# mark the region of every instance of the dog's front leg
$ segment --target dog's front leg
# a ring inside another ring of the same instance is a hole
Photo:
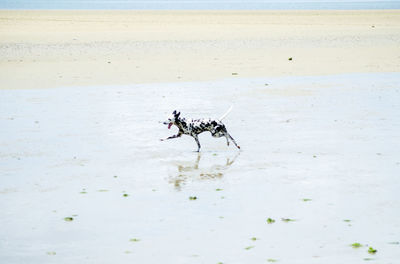
[[[165,139],[160,139],[160,141],[162,141],[175,138],[181,137],[182,133],[178,133],[178,134],[171,136]]]
[[[198,146],[198,148],[197,152],[199,152],[201,147],[199,140],[197,135],[195,135],[193,136]]]

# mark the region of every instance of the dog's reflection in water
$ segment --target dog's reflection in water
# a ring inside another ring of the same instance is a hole
[[[190,180],[200,180],[215,179],[222,178],[226,170],[234,163],[236,159],[240,154],[240,151],[236,155],[231,158],[227,157],[225,162],[216,156],[211,157],[215,161],[210,163],[213,165],[201,165],[200,163],[202,155],[201,153],[198,153],[195,162],[186,162],[182,161],[177,163],[178,173],[171,176],[169,182],[178,190]],[[215,164],[214,162],[220,162]]]

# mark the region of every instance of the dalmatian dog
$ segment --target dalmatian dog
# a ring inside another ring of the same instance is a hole
[[[173,112],[163,124],[168,125],[168,130],[173,125],[177,126],[179,130],[177,134],[161,140],[162,141],[170,139],[177,138],[181,137],[183,134],[191,136],[195,139],[198,147],[197,152],[199,152],[201,147],[198,137],[199,134],[208,131],[210,132],[212,136],[217,138],[222,137],[226,137],[228,147],[231,140],[238,149],[240,148],[232,137],[227,131],[226,126],[220,121],[227,116],[232,109],[232,107],[219,119],[212,119],[208,118],[204,119],[195,119],[180,117],[180,112],[174,110]]]

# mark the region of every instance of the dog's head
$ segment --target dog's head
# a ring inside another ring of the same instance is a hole
[[[174,110],[170,116],[168,117],[167,121],[164,122],[165,125],[168,125],[168,129],[170,129],[173,124],[175,124],[177,119],[179,118],[180,112],[179,112],[175,110]]]

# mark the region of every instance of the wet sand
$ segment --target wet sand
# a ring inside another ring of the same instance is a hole
[[[363,263],[396,263],[400,256],[400,204],[398,199],[400,162],[399,150],[400,134],[400,74],[353,74],[315,77],[235,78],[211,82],[176,83],[28,90],[1,90],[0,144],[2,186],[0,192],[1,223],[0,238],[0,259],[5,263],[69,263],[73,262],[98,263],[267,263],[276,259],[280,263]],[[214,139],[208,133],[201,134],[202,152],[197,154],[195,141],[188,136],[164,142],[157,140],[177,133],[175,128],[169,130],[160,122],[176,107],[187,117],[220,116],[233,102],[234,109],[224,122],[232,135],[242,147],[242,151],[225,145],[225,139]],[[375,255],[367,252],[369,245],[379,251]],[[364,246],[356,249],[350,246],[355,241]],[[284,223],[280,218],[296,220]],[[267,218],[275,219],[274,223],[268,224]]]
[[[318,75],[367,72],[399,72],[400,23],[398,10],[374,11],[103,11],[10,11],[0,10],[0,89],[46,88],[93,85],[125,85],[135,83],[201,81],[215,80],[231,77],[234,72],[243,77]]]

